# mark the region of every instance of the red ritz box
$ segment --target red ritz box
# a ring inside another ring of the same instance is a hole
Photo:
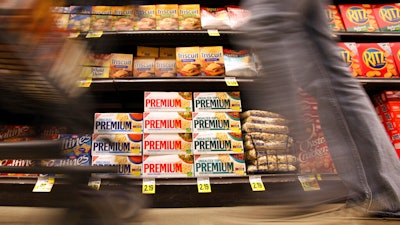
[[[400,68],[400,42],[392,42],[394,43],[390,43],[390,46],[394,60],[397,67],[398,68]]]
[[[381,31],[386,32],[399,32],[400,30],[400,3],[394,3],[390,4],[383,4],[373,5],[373,11],[378,25]]]
[[[358,77],[363,76],[361,68],[361,62],[360,57],[358,53],[357,46],[355,42],[338,42],[337,44],[339,47],[339,52],[342,59],[342,60],[349,69],[353,77]]]
[[[398,77],[398,73],[389,43],[358,43],[357,48],[361,58],[361,67],[363,75],[371,78],[375,77],[382,78],[387,78]]]
[[[378,32],[380,31],[375,18],[371,5],[367,4],[341,4],[339,6],[342,17],[346,30],[350,32]]]

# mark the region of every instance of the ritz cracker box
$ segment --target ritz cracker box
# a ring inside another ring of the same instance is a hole
[[[398,73],[389,43],[358,43],[357,46],[358,51],[361,57],[361,66],[363,74],[369,77],[374,77],[387,78],[398,77]]]
[[[345,31],[344,25],[338,7],[335,5],[326,5],[325,7],[325,11],[326,17],[328,21],[329,27],[331,30],[332,31],[337,32],[341,32]]]
[[[361,68],[361,62],[359,54],[358,55],[357,44],[354,42],[338,42],[337,44],[339,47],[339,53],[342,60],[349,69],[353,77],[362,77],[363,75]]]
[[[169,111],[178,112],[192,112],[192,92],[144,92],[144,112],[154,112],[161,111],[165,112]]]
[[[128,133],[126,134],[92,134],[92,154],[108,154],[129,155],[142,155],[142,133]]]
[[[215,112],[219,111],[220,112],[241,112],[242,109],[241,104],[240,92],[193,92],[194,104],[194,112],[205,112],[210,111]]]
[[[92,155],[92,165],[97,166],[106,166],[113,165],[118,167],[118,169],[117,173],[120,175],[136,177],[140,177],[142,173],[141,174],[142,166],[142,156],[126,155],[106,154],[102,154],[104,155]],[[107,176],[107,174],[96,174],[96,176]]]
[[[379,32],[379,28],[376,21],[371,5],[367,4],[340,4],[339,7],[345,27],[348,32]]]
[[[143,155],[142,177],[146,177],[194,177],[194,159],[193,155],[189,154],[169,154],[167,155]]]
[[[382,32],[396,32],[400,31],[400,3],[393,3],[391,4],[383,4],[373,5],[373,11],[379,27]]]
[[[392,53],[396,66],[396,69],[397,67],[399,71],[400,65],[400,42],[392,42],[391,41],[390,46]]]
[[[244,176],[246,173],[246,166],[244,158],[244,154],[224,154],[210,155],[204,154],[202,155],[195,155],[194,170],[196,177],[209,177],[232,176]]]
[[[154,133],[143,133],[143,154],[146,155],[174,154],[192,154],[192,133],[160,133],[162,134]]]
[[[143,120],[143,113],[95,113],[94,122],[94,133],[138,133],[142,132]]]

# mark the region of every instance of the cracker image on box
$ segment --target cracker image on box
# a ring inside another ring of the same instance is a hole
[[[232,176],[241,176],[245,175],[246,167],[244,158],[244,154],[220,154],[216,155],[195,155],[195,164],[194,168],[196,177],[200,177],[207,176],[205,177]]]
[[[193,112],[192,117],[193,115],[193,132],[206,131],[241,131],[241,123],[240,116],[239,112]]]
[[[112,7],[110,6],[92,6],[91,24],[90,29],[92,31],[111,31],[112,29],[112,24],[113,20],[112,13]]]
[[[223,47],[221,46],[212,46],[210,47],[200,47],[200,58],[202,74],[204,76],[223,76],[225,73],[224,59],[223,52]]]
[[[192,92],[145,92],[144,105],[144,111],[147,112],[165,111],[182,112],[192,112]]]
[[[180,154],[178,155],[143,155],[143,162],[142,173],[143,177],[193,177],[194,172],[193,169],[194,162],[193,155],[189,154]]]
[[[92,165],[99,166],[116,165],[118,166],[117,173],[121,175],[123,175],[137,177],[141,176],[142,164],[142,156],[117,155],[108,154],[102,155],[93,155],[92,158]]]
[[[216,112],[241,112],[242,108],[241,105],[240,92],[194,92],[193,96],[194,100],[193,105],[195,112],[205,112],[209,111]]]
[[[135,6],[127,5],[125,6],[112,6],[112,10],[113,20],[112,30],[119,31],[129,31],[134,30],[135,24],[135,13],[134,15]]]
[[[132,77],[133,58],[133,54],[121,54],[115,53],[111,55],[110,72],[110,78],[125,78]]]
[[[178,5],[176,4],[160,4],[156,5],[156,30],[178,30]]]
[[[200,9],[200,5],[198,4],[181,4],[183,5],[179,5],[178,13],[179,23],[179,30],[200,30],[201,28]]]
[[[143,115],[144,133],[191,133],[192,129],[192,112],[144,112]]]
[[[155,60],[155,77],[165,77],[163,78],[172,77],[176,77],[176,60],[174,59],[164,58],[160,58]]]
[[[143,136],[143,155],[168,154],[192,154],[192,133],[169,133],[171,134],[165,133],[161,134],[153,133],[144,133]]]
[[[197,76],[201,75],[200,51],[200,48],[197,46],[193,47],[180,47],[176,48],[176,63],[177,75],[180,76]]]
[[[90,6],[70,6],[70,15],[68,25],[68,30],[73,31],[77,31],[84,32],[89,31],[90,27],[91,13],[92,7]]]
[[[133,77],[138,78],[149,78],[154,77],[155,69],[155,58],[147,57],[135,57],[134,60],[134,68]]]
[[[133,133],[138,133],[142,132],[143,118],[143,113],[95,113],[94,124],[94,133]]]
[[[137,22],[135,28],[135,30],[155,30],[156,28],[156,14],[155,9],[156,11],[156,6],[154,5],[138,5],[135,9],[135,15],[138,21]]]
[[[92,149],[92,154],[109,154],[130,155],[142,155],[142,133],[129,133],[127,134],[93,134]]]
[[[362,69],[363,73],[368,77],[378,77],[385,78],[398,77],[398,72],[394,60],[389,43],[358,43],[357,47],[362,60]]]
[[[243,153],[244,151],[242,136],[241,132],[212,131],[211,131],[203,131],[201,132],[193,133],[193,138],[192,149],[194,154],[218,154],[225,153],[223,154],[239,153]]]

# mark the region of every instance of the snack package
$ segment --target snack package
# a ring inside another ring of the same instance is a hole
[[[92,31],[111,31],[112,29],[113,20],[112,13],[112,7],[110,6],[92,6],[91,24],[90,29]]]
[[[225,49],[223,50],[225,69],[225,76],[245,77],[249,77],[256,76],[257,74],[257,70],[253,55],[246,50],[234,51],[235,50]]]
[[[144,112],[165,112],[169,111],[176,112],[192,112],[192,92],[144,92]]]
[[[343,4],[339,6],[340,10],[345,27],[348,32],[379,32],[379,28],[376,21],[374,14],[372,10],[372,6],[368,4]]]
[[[157,4],[156,7],[156,30],[178,30],[178,4]]]
[[[105,54],[89,53],[87,59],[83,64],[81,77],[86,78],[90,78],[94,79],[99,78],[109,78],[110,72],[111,58],[112,54]]]
[[[180,30],[200,30],[201,28],[200,6],[199,4],[182,4],[178,6],[179,31]]]
[[[193,96],[194,100],[193,102],[194,112],[241,112],[242,109],[241,104],[240,92],[194,92]]]
[[[225,74],[225,70],[223,52],[223,47],[221,46],[210,46],[208,47],[200,47],[200,60],[202,75],[205,76],[222,76]]]
[[[32,160],[13,159],[0,159],[0,166],[6,166],[25,167],[32,167],[36,166],[37,162]],[[15,173],[0,173],[0,177],[36,177],[40,175],[38,174],[33,174]]]
[[[142,164],[142,156],[124,155],[115,155],[108,154],[104,155],[93,155],[92,158],[92,165],[97,166],[118,165],[118,169],[117,173],[120,175],[136,177],[140,177],[141,176]],[[106,174],[98,175],[97,173],[96,176],[107,176]]]
[[[394,42],[390,43],[390,46],[394,60],[397,68],[399,69],[400,67],[400,42]]]
[[[52,7],[51,9],[52,15],[54,18],[54,24],[55,28],[61,31],[66,31],[68,28],[69,19],[70,15],[70,7]]]
[[[152,57],[156,58],[159,57],[159,48],[155,47],[137,46],[137,51],[136,56],[139,57]]]
[[[85,32],[89,31],[90,27],[91,15],[92,6],[70,6],[70,14],[68,26],[68,30],[78,32]]]
[[[176,64],[177,76],[200,76],[201,74],[200,52],[200,47],[196,46],[194,47],[180,47],[176,48]]]
[[[143,120],[143,113],[95,113],[94,120],[94,133],[104,134],[111,133],[138,133],[142,132]]]
[[[142,155],[142,133],[128,133],[126,134],[93,134],[92,141],[92,153],[97,155],[106,154],[131,155]]]
[[[162,78],[171,77],[176,77],[176,61],[175,59],[165,58],[159,58],[155,60],[155,77],[164,77]]]
[[[135,27],[135,30],[155,30],[156,28],[156,6],[154,5],[138,5],[135,9],[135,16],[138,20]]]
[[[154,133],[144,133],[143,136],[143,154],[146,155],[172,154],[192,154],[192,133],[164,133],[160,134]]]
[[[203,29],[212,29],[227,30],[231,29],[228,12],[226,8],[212,8],[202,7],[200,8],[201,12],[201,25]]]
[[[143,177],[161,177],[159,178],[166,177],[193,177],[194,175],[193,167],[194,163],[193,155],[189,154],[180,154],[178,155],[175,154],[171,155],[143,155],[143,165],[142,169]]]
[[[195,162],[194,169],[196,177],[210,177],[231,176],[244,176],[246,173],[246,166],[244,158],[244,154],[220,154],[216,155],[195,155]]]
[[[159,50],[159,57],[161,58],[176,59],[176,48],[160,47]]]
[[[129,31],[134,30],[135,26],[135,6],[127,5],[125,6],[112,6],[112,10],[113,20],[112,30],[117,31]]]
[[[193,137],[192,150],[194,154],[222,154],[243,153],[244,149],[242,137],[242,132],[218,131],[202,131],[200,132],[193,133]]]
[[[344,25],[342,19],[342,17],[337,6],[335,5],[326,5],[325,10],[327,19],[328,19],[329,26],[332,32],[341,32],[345,31]]]
[[[144,128],[144,133],[192,133],[192,112],[144,112],[143,116],[144,122],[143,120]]]
[[[241,125],[240,116],[239,112],[192,112],[193,120],[193,132],[208,131],[241,131]]]
[[[147,57],[135,57],[134,60],[134,64],[133,69],[134,69],[133,73],[133,77],[136,78],[151,78],[155,76],[155,58]]]
[[[233,29],[237,29],[241,27],[247,23],[250,20],[251,16],[251,11],[238,6],[230,5],[231,6],[227,6],[227,12],[228,12],[230,28]]]
[[[1,142],[12,139],[19,138],[24,138],[33,137],[36,133],[34,127],[26,125],[0,125],[0,142]]]
[[[373,11],[379,27],[382,32],[394,32],[392,31],[399,32],[400,30],[400,3],[393,3],[391,4],[383,4],[373,5]]]
[[[398,73],[393,57],[389,43],[358,43],[357,48],[359,53],[362,58],[362,73],[368,77],[376,77],[387,78],[398,77]]]
[[[123,54],[113,53],[111,56],[110,68],[109,75],[110,78],[128,78],[133,76],[132,70],[133,64],[133,55],[131,54]]]
[[[351,71],[353,77],[359,77],[363,76],[362,69],[361,71],[360,57],[358,53],[357,46],[355,42],[338,42],[337,44],[339,47],[339,53],[342,59],[345,64],[350,70],[350,73]]]

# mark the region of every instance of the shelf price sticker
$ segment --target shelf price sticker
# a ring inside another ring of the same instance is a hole
[[[320,187],[316,178],[314,175],[307,175],[303,176],[298,176],[298,178],[302,186],[304,191],[315,191],[320,190]]]
[[[218,30],[214,29],[211,29],[207,30],[209,36],[220,36],[220,32],[219,34]]]
[[[38,179],[33,189],[33,192],[51,192],[53,186],[55,182],[55,178],[53,177],[38,177]]]
[[[99,38],[103,35],[103,31],[91,31],[87,33],[86,38]]]
[[[71,34],[70,32],[68,38],[76,38],[80,36],[80,32],[72,32]]]
[[[318,181],[322,181],[322,177],[321,174],[317,174],[316,177]]]
[[[211,193],[211,188],[210,179],[207,177],[198,177],[197,180],[197,184],[198,192],[201,193]]]
[[[261,176],[249,176],[249,180],[251,187],[253,191],[264,191],[266,190],[261,178]]]
[[[142,189],[142,193],[145,194],[155,194],[156,187],[155,183],[155,179],[149,178],[144,178],[143,180]]]
[[[92,82],[92,78],[86,78],[85,80],[81,80],[78,82],[78,86],[84,88],[88,88],[90,87]]]
[[[89,178],[88,186],[94,188],[92,189],[100,190],[101,182],[101,178],[96,178],[90,177],[92,178]]]
[[[225,77],[224,80],[225,78],[225,82],[227,86],[239,86],[239,85],[235,77]]]

